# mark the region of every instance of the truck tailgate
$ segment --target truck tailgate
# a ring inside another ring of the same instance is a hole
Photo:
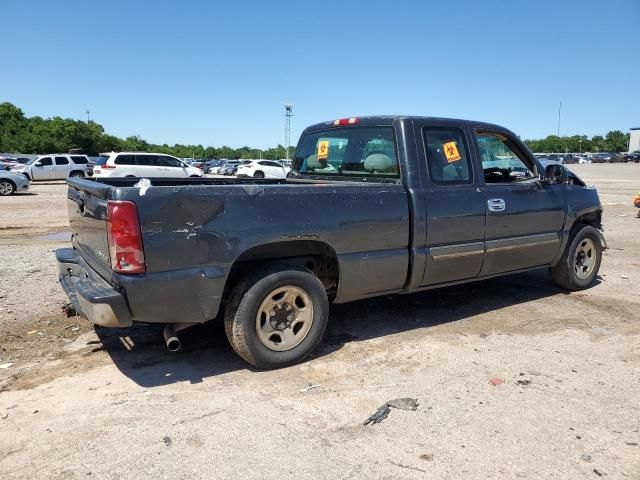
[[[90,266],[106,279],[110,277],[111,272],[106,224],[107,212],[107,202],[110,186],[86,180],[70,179],[68,191],[68,209],[70,225],[72,230],[72,245],[79,250],[82,256]]]

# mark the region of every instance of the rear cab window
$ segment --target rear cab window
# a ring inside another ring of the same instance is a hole
[[[68,159],[65,157],[60,156],[56,156],[55,159],[55,164],[58,165],[68,165],[69,163]]]
[[[335,177],[348,177],[390,179],[398,179],[400,175],[394,129],[390,126],[359,126],[357,127],[334,128],[306,133],[301,140],[294,159],[294,169],[299,175],[306,176]]]

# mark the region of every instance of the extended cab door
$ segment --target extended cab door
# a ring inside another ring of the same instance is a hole
[[[480,273],[484,256],[485,216],[485,199],[480,187],[480,180],[469,146],[468,129],[464,123],[442,121],[434,124],[426,120],[415,124],[415,131],[422,148],[418,148],[418,156],[427,166],[428,182],[424,191],[424,199],[427,216],[426,264],[422,285],[430,285],[474,278]]]
[[[483,190],[487,205],[486,224],[486,253],[481,275],[490,275],[549,264],[557,255],[561,242],[561,233],[565,219],[565,199],[563,186],[544,185],[539,181],[536,162],[519,140],[509,132],[480,126],[474,126],[474,145],[482,164],[484,185]]]

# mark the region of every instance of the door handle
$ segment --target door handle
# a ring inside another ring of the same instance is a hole
[[[496,212],[501,212],[505,210],[506,208],[506,202],[502,199],[498,198],[488,199],[488,207],[489,211]]]

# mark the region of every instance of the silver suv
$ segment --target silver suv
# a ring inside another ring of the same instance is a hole
[[[11,171],[22,173],[32,181],[65,179],[69,177],[79,176],[83,177],[88,176],[89,159],[86,155],[68,154],[50,154],[37,157],[26,164],[14,167]]]

